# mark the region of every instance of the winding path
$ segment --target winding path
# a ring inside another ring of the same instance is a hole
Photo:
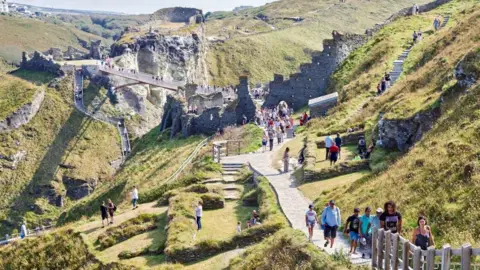
[[[128,135],[128,131],[125,124],[124,119],[121,119],[109,117],[100,114],[92,113],[88,112],[88,109],[84,106],[83,91],[83,75],[77,72],[74,72],[74,89],[79,89],[79,94],[78,98],[74,95],[74,102],[75,106],[79,111],[96,120],[109,124],[114,125],[119,133],[121,140],[122,150],[121,148],[122,156],[122,164],[126,159],[126,158],[131,151],[131,147]]]
[[[309,200],[297,189],[294,176],[290,173],[286,174],[282,174],[272,166],[275,152],[278,151],[281,145],[275,145],[274,151],[265,153],[259,152],[253,154],[225,157],[221,160],[223,164],[233,163],[245,163],[249,162],[254,169],[266,177],[269,181],[277,194],[280,206],[293,228],[301,230],[308,236],[308,231],[305,225],[305,213],[308,209],[308,205],[313,202]],[[315,229],[314,232],[313,242],[316,246],[330,254],[338,253],[349,254],[349,245],[348,240],[343,237],[339,231],[338,235],[333,249],[328,247],[324,248],[323,244],[325,243],[323,236],[323,231]],[[352,255],[350,258],[354,264],[367,264],[371,260],[363,259],[358,255]],[[343,215],[347,215],[351,213],[344,210]],[[284,141],[288,142],[289,140]]]

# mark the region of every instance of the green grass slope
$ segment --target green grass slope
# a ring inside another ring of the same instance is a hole
[[[10,75],[0,75],[0,108],[3,108],[0,112],[0,120],[4,120],[7,116],[16,111],[17,109],[31,101],[36,92],[40,91],[39,87],[25,81],[16,78]]]
[[[42,86],[46,91],[44,100],[38,113],[30,122],[19,128],[10,132],[0,134],[0,153],[6,156],[10,156],[22,151],[26,152],[26,158],[19,162],[15,170],[4,168],[0,171],[0,216],[2,233],[6,233],[13,228],[18,228],[18,222],[25,217],[32,225],[37,224],[47,219],[55,219],[61,210],[49,204],[45,198],[51,191],[56,191],[61,194],[66,194],[61,178],[66,177],[78,179],[93,179],[97,181],[99,187],[110,179],[114,172],[109,162],[117,159],[121,156],[118,135],[116,129],[112,126],[88,119],[73,107],[72,102],[73,83],[71,77],[66,77],[57,89],[49,88]],[[9,76],[3,76],[6,80],[2,84],[13,84],[20,83],[27,86],[31,84]],[[58,164],[73,165],[74,169],[61,169]],[[64,206],[68,208],[71,203],[67,198]],[[23,96],[22,91],[16,91],[17,95]],[[1,159],[2,165],[9,162]],[[39,74],[31,77],[40,78]]]
[[[480,32],[478,27],[472,27],[480,23],[480,6],[474,1],[453,1],[428,13],[412,18],[400,19],[388,26],[391,36],[381,40],[382,32],[351,56],[333,76],[339,90],[344,99],[341,105],[331,111],[327,118],[312,121],[308,129],[310,140],[319,140],[314,133],[325,134],[355,126],[364,126],[368,137],[377,134],[376,124],[382,112],[387,120],[408,119],[415,115],[438,107],[443,114],[434,124],[432,129],[409,151],[385,163],[371,177],[364,177],[349,184],[325,191],[318,197],[316,206],[319,211],[328,199],[335,199],[344,212],[349,212],[355,207],[381,207],[385,201],[392,199],[396,201],[404,217],[405,236],[409,237],[411,231],[416,225],[416,218],[421,214],[427,216],[437,238],[436,244],[440,245],[447,242],[456,245],[466,242],[478,245],[480,231],[471,226],[471,221],[479,219],[480,213],[476,210],[479,205],[479,170],[480,90],[478,83],[467,91],[459,85],[453,74],[454,68],[463,59],[463,69],[478,79],[480,75],[479,61],[480,53]],[[377,98],[369,98],[384,71],[381,65],[390,65],[392,51],[394,58],[404,45],[394,46],[388,43],[412,31],[408,28],[420,25],[426,34],[422,42],[414,46],[404,65],[404,74],[385,94]],[[429,31],[431,27],[423,28],[424,21],[431,21],[434,15],[450,13],[452,17],[447,26],[438,32]],[[373,154],[371,162],[384,162],[392,152],[378,148]],[[362,107],[357,105],[369,101]]]
[[[58,25],[53,24],[34,19],[24,18],[5,15],[0,15],[0,57],[10,62],[20,62],[23,51],[35,51],[33,50],[45,51],[53,47],[59,48],[65,50],[70,46],[87,52],[88,51],[80,46],[78,40],[80,39],[86,41],[103,39],[101,37],[90,34],[70,26]]]
[[[273,79],[273,74],[278,73],[288,75],[297,71],[299,64],[311,62],[311,51],[322,50],[322,41],[331,37],[331,31],[336,30],[342,32],[364,33],[367,28],[373,27],[376,23],[380,23],[394,13],[405,7],[411,7],[414,3],[421,4],[431,1],[414,1],[409,0],[395,1],[391,0],[385,1],[376,0],[372,1],[347,1],[343,4],[336,1],[308,1],[304,0],[292,1],[283,0],[273,2],[261,7],[242,11],[236,16],[232,13],[228,13],[220,19],[213,17],[206,23],[207,36],[213,36],[227,38],[226,42],[213,45],[208,51],[207,62],[211,78],[211,83],[215,85],[224,85],[235,84],[238,80],[238,76],[248,74],[252,83],[269,81]],[[293,23],[283,20],[273,20],[272,25],[268,26],[265,22],[252,18],[258,14],[264,14],[271,18],[294,17],[304,17],[304,21],[300,23]],[[276,27],[274,32],[271,26]]]

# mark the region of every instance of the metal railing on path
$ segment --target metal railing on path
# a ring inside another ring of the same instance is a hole
[[[463,270],[480,269],[480,265],[472,263],[472,257],[480,256],[480,248],[474,248],[469,244],[462,245],[461,248],[454,249],[448,244],[443,245],[442,249],[436,249],[432,246],[425,250],[423,250],[406,239],[402,237],[397,233],[392,233],[383,229],[374,228],[372,238],[372,269],[397,270],[442,270],[459,269]]]
[[[24,237],[27,238],[37,237],[46,233],[47,232],[52,230],[55,226],[53,225],[47,225],[49,226],[44,226],[38,227],[32,230],[28,230],[28,234]],[[1,239],[0,240],[0,245],[6,245],[14,241],[20,240],[21,238],[19,233],[16,233]]]

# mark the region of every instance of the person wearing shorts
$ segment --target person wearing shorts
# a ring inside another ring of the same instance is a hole
[[[350,248],[350,254],[355,254],[358,243],[360,239],[359,234],[360,236],[360,220],[359,216],[360,210],[357,208],[354,209],[354,214],[348,218],[346,223],[344,232],[345,234],[349,234],[351,247]]]
[[[329,150],[330,154],[330,166],[335,165],[336,161],[337,163],[338,158],[339,150],[340,152],[338,145],[337,147],[334,141],[332,144],[332,145]]]
[[[309,233],[309,240],[311,243],[313,236],[313,230],[315,226],[316,223],[318,223],[317,213],[313,210],[313,204],[310,204],[309,206],[309,210],[307,210],[305,217],[306,225],[308,229]]]
[[[338,228],[341,223],[341,217],[340,210],[335,204],[335,202],[336,201],[332,200],[329,202],[329,206],[325,208],[322,214],[322,222],[321,222],[324,227],[324,234],[326,241],[323,247],[327,247],[330,242],[330,248],[333,248],[335,237],[336,239],[336,232]]]

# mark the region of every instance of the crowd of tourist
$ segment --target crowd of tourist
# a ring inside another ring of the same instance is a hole
[[[361,253],[363,258],[372,257],[372,233],[375,228],[400,234],[402,231],[402,215],[397,209],[395,202],[389,201],[384,204],[383,208],[377,208],[374,216],[371,212],[373,208],[366,206],[362,216],[360,208],[354,208],[352,214],[347,218],[343,228],[343,233],[349,238],[351,254],[357,254],[357,248]],[[314,228],[317,223],[323,231],[325,240],[324,247],[329,246],[333,249],[338,229],[342,226],[341,217],[341,211],[336,205],[334,200],[330,200],[324,207],[320,216],[313,210],[313,205],[310,205],[305,215],[305,220],[309,233],[309,241],[312,241]],[[424,250],[427,250],[429,246],[434,246],[434,240],[431,228],[427,224],[425,216],[420,216],[417,221],[417,225],[412,234],[412,243]]]

